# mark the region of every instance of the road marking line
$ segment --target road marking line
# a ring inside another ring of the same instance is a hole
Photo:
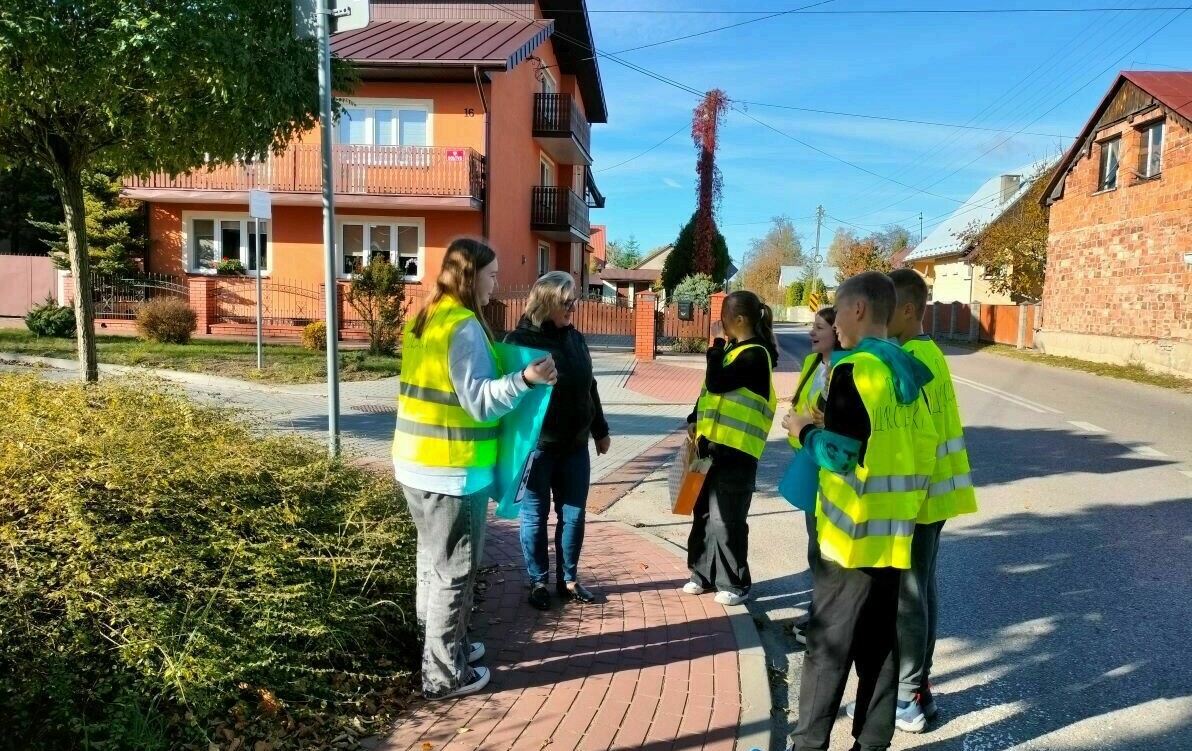
[[[1041,413],[1061,414],[1061,411],[1015,394],[1001,390],[991,386],[954,375],[953,379],[955,381],[1000,397],[1007,400]]]
[[[1126,443],[1125,445],[1131,449],[1131,451],[1138,455],[1149,458],[1168,458],[1168,455],[1149,446],[1141,444],[1132,444]]]
[[[1069,424],[1087,432],[1101,434],[1107,434],[1109,431],[1093,424],[1087,422],[1075,421],[1068,421]]]

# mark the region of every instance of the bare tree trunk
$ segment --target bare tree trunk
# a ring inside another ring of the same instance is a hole
[[[76,320],[76,336],[79,363],[85,382],[98,382],[97,357],[94,324],[94,303],[93,299],[82,181],[81,168],[75,163],[56,166],[55,176],[64,211],[68,252],[74,285],[74,308]]]

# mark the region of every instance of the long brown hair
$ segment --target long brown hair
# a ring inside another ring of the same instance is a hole
[[[769,342],[777,351],[778,347],[773,329],[773,313],[770,307],[762,301],[754,292],[746,290],[738,290],[727,295],[723,304],[732,314],[742,315],[750,324],[755,336]]]
[[[417,315],[411,330],[415,337],[421,338],[430,313],[444,296],[454,297],[463,306],[474,313],[489,339],[493,341],[493,335],[477,302],[476,295],[476,283],[478,272],[496,259],[496,253],[483,240],[467,237],[461,237],[453,240],[447,249],[440,272],[435,283],[435,290],[430,300]]]

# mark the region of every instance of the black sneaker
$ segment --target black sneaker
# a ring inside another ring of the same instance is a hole
[[[487,686],[491,678],[491,674],[487,667],[477,667],[473,669],[473,674],[471,680],[467,683],[452,691],[434,694],[424,694],[425,699],[433,701],[447,700],[475,693]]]
[[[545,583],[540,582],[532,585],[528,599],[529,604],[535,608],[544,611],[550,609],[551,605],[551,598]]]
[[[567,601],[575,602],[585,604],[593,604],[596,600],[596,595],[577,582],[569,585],[561,583],[556,587],[557,595]]]

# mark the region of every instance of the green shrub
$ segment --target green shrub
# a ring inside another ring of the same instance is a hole
[[[302,335],[302,341],[303,347],[309,350],[325,350],[327,346],[327,332],[326,323],[322,321],[317,321],[308,324],[303,328]]]
[[[373,355],[391,355],[395,353],[398,339],[403,324],[404,304],[404,287],[402,270],[380,257],[375,255],[371,262],[352,276],[346,299],[363,321],[369,337],[369,353]]]
[[[796,307],[800,305],[804,296],[805,284],[802,280],[798,280],[787,286],[785,293],[785,298],[784,303],[786,307]]]
[[[5,430],[0,433],[0,668],[0,696],[7,747],[33,750],[74,748],[135,749],[208,748],[208,738],[247,749],[267,738],[272,749],[331,747],[330,739],[345,731],[353,737],[381,730],[388,697],[407,693],[419,651],[413,611],[414,530],[391,479],[328,459],[322,446],[292,437],[257,437],[257,431],[223,411],[199,406],[152,383],[51,384],[31,376],[0,375],[0,403],[7,405]]]
[[[218,275],[233,276],[242,276],[247,274],[247,270],[243,264],[239,259],[233,259],[225,258],[216,265],[216,272]]]
[[[43,303],[30,309],[25,318],[25,322],[29,330],[37,336],[72,338],[76,335],[76,320],[73,308],[59,305],[51,298],[47,298]]]
[[[698,337],[681,337],[674,343],[674,351],[678,353],[705,353],[709,346],[706,338]]]
[[[186,301],[176,297],[160,297],[152,300],[140,306],[137,311],[137,331],[144,340],[162,343],[183,344],[188,343],[197,325],[197,316]]]
[[[682,299],[690,300],[698,307],[706,313],[710,311],[710,298],[713,293],[720,290],[721,286],[715,283],[708,274],[698,273],[686,277],[677,284],[672,294],[668,299],[673,302]]]

